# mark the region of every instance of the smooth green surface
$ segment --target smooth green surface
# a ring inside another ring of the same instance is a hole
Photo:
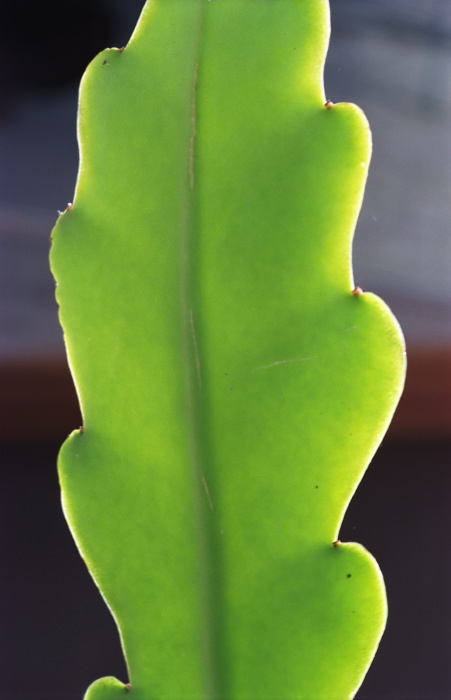
[[[148,4],[126,50],[107,50],[93,60],[82,81],[79,127],[81,165],[73,207],[61,216],[54,231],[51,261],[68,352],[84,415],[84,432],[74,431],[62,448],[59,465],[65,513],[82,554],[118,622],[130,673],[130,698],[146,700],[346,700],[359,688],[385,625],[386,605],[381,573],[371,556],[357,544],[334,545],[344,510],[385,431],[400,394],[404,372],[403,343],[398,327],[384,304],[371,294],[352,295],[351,239],[361,201],[370,155],[370,135],[364,116],[354,105],[324,106],[322,70],[329,32],[327,0],[154,0]],[[123,685],[107,678],[90,686],[86,700],[109,700],[125,694]]]

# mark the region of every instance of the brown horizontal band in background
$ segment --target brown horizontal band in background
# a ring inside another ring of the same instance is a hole
[[[71,376],[64,358],[59,356],[16,359],[3,359],[0,363],[0,440],[4,442],[47,442],[64,439],[72,430],[80,427],[81,417]],[[426,348],[411,348],[408,354],[408,372],[405,391],[388,434],[389,438],[412,439],[451,439],[451,347]]]

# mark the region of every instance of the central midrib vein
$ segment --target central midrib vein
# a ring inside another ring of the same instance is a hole
[[[188,445],[193,500],[196,510],[197,566],[199,573],[198,609],[201,616],[203,669],[205,676],[205,700],[216,700],[227,697],[221,599],[220,585],[220,553],[215,532],[215,522],[218,514],[207,479],[209,458],[207,444],[204,435],[207,428],[205,420],[205,395],[207,390],[205,378],[202,374],[202,349],[196,329],[203,320],[199,309],[200,297],[198,286],[196,256],[199,241],[198,218],[198,199],[199,183],[196,168],[196,141],[198,130],[197,104],[202,76],[202,63],[209,6],[207,0],[200,0],[196,56],[192,70],[189,140],[187,158],[187,167],[183,179],[185,210],[185,223],[181,238],[181,320],[184,342],[185,374]]]

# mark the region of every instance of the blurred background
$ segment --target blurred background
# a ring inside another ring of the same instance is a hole
[[[377,557],[386,578],[390,611],[389,623],[378,654],[358,697],[362,700],[448,700],[451,696],[451,509],[451,199],[451,2],[444,0],[331,0],[332,38],[326,69],[326,95],[332,102],[353,101],[365,110],[373,131],[374,153],[366,197],[356,234],[354,264],[356,284],[383,297],[396,313],[406,335],[409,363],[407,386],[397,416],[347,512],[340,538],[360,541]],[[0,0],[0,452],[1,458],[0,525],[0,700],[76,700],[96,677],[109,674],[127,680],[115,627],[73,544],[61,512],[55,464],[57,451],[65,436],[81,422],[65,359],[54,296],[54,284],[48,268],[49,234],[58,214],[72,198],[77,168],[76,117],[78,82],[87,63],[102,48],[126,44],[144,0],[65,0],[64,4],[46,0]]]

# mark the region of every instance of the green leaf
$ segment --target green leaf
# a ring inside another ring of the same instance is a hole
[[[94,59],[82,80],[79,122],[81,165],[73,206],[61,216],[54,231],[51,261],[69,357],[84,417],[84,431],[74,431],[61,449],[59,469],[65,513],[78,547],[118,623],[135,700],[345,700],[357,690],[373,657],[385,623],[386,605],[383,583],[377,564],[359,544],[334,544],[347,505],[390,420],[401,391],[404,374],[403,338],[385,304],[371,294],[352,294],[351,241],[370,160],[370,134],[364,115],[352,104],[325,105],[321,74],[329,33],[327,0],[154,0],[148,3],[126,50],[106,50]],[[125,687],[109,677],[90,686],[86,700],[107,700],[123,694]]]

